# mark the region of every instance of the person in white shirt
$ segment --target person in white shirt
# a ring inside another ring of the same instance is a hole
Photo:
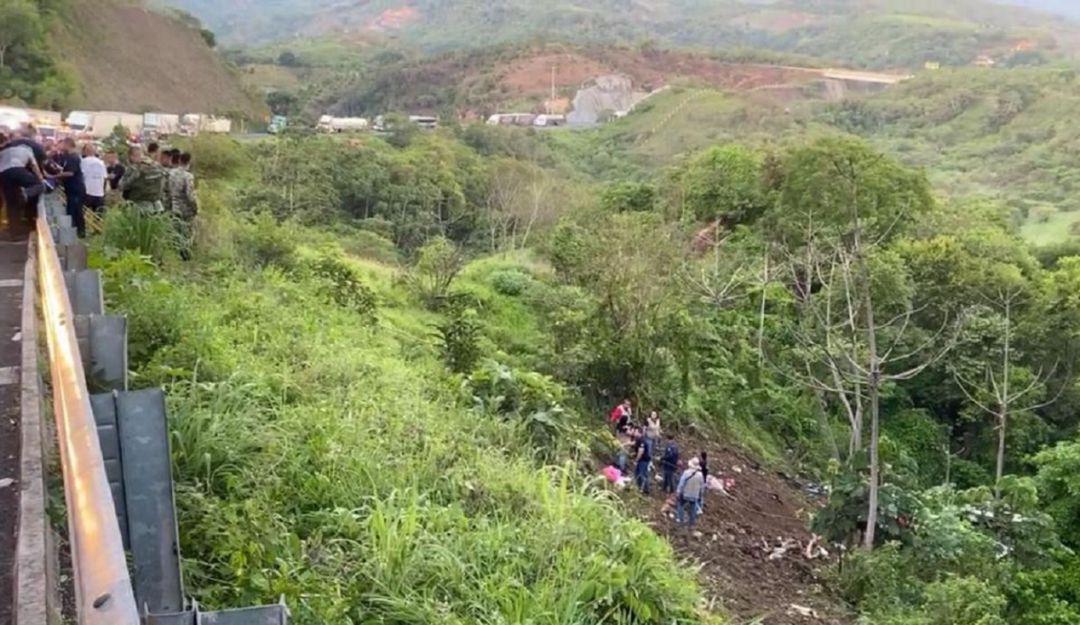
[[[84,178],[85,190],[84,205],[96,213],[100,214],[104,208],[105,204],[107,169],[106,165],[97,155],[96,147],[91,142],[83,146],[82,153],[81,170]]]

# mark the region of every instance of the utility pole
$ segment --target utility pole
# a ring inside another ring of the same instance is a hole
[[[556,76],[556,71],[557,65],[553,64],[551,74],[551,94],[550,98],[548,102],[547,111],[548,115],[553,114],[554,110],[553,110],[556,94],[556,86],[555,82]]]

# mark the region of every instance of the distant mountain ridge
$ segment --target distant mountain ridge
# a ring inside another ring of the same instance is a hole
[[[994,0],[1000,4],[1004,4],[1013,5],[1065,16],[1076,19],[1080,19],[1080,1],[1076,0]]]
[[[1023,40],[1046,42],[1080,41],[1080,27],[1043,13],[983,0],[776,0],[555,0],[544,2],[529,0],[272,0],[221,2],[217,0],[164,0],[201,18],[228,44],[245,45],[312,36],[384,36],[411,47],[436,52],[540,39],[585,43],[639,43],[650,41],[667,46],[711,48],[755,47],[820,56],[875,68],[918,66],[928,61],[951,65],[969,64],[982,53],[1009,47]],[[1001,2],[1031,2],[1046,10],[1065,0],[997,0]]]

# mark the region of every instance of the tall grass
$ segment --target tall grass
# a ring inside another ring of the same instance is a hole
[[[161,260],[174,254],[178,248],[178,237],[172,222],[172,216],[152,213],[141,209],[131,204],[123,204],[108,211],[104,221],[104,245],[108,248],[124,251],[134,251],[157,260]]]
[[[138,364],[147,383],[167,382],[185,579],[189,592],[211,607],[227,607],[272,601],[284,593],[300,625],[379,623],[527,623],[561,625],[698,623],[713,618],[699,613],[693,572],[676,564],[671,547],[640,522],[628,519],[617,502],[569,467],[538,465],[525,423],[482,416],[460,404],[460,389],[425,338],[409,336],[409,328],[428,328],[429,312],[399,308],[376,324],[365,323],[355,311],[328,303],[318,284],[298,282],[297,274],[270,266],[254,270],[246,263],[218,265],[204,282],[197,270],[185,276],[146,275],[146,267],[116,259],[108,279],[136,287],[113,289],[109,301],[133,319],[150,318],[160,342],[144,348]],[[168,333],[157,325],[172,320]]]

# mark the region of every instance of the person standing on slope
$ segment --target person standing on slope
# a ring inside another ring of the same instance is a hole
[[[177,166],[169,173],[168,186],[169,204],[176,220],[177,228],[181,243],[180,254],[182,259],[189,260],[194,230],[194,220],[198,211],[198,203],[195,193],[194,175],[190,170],[192,158],[191,154],[186,152],[178,155],[177,160]]]
[[[624,432],[628,429],[632,415],[632,404],[630,399],[624,399],[621,403],[615,406],[609,414],[609,421],[614,424],[616,433]]]
[[[642,493],[648,495],[650,491],[649,484],[649,470],[651,462],[651,455],[650,457],[651,446],[646,436],[639,431],[638,436],[634,444],[633,450],[635,461],[634,469],[635,481]]]
[[[645,429],[645,436],[649,446],[649,452],[650,457],[654,455],[654,451],[661,438],[661,432],[662,434],[660,419],[658,412],[653,410],[647,418]]]
[[[678,468],[679,458],[679,450],[672,434],[667,434],[667,443],[660,461],[660,465],[663,477],[663,492],[667,494],[675,493],[676,489],[676,484],[675,475]]]
[[[702,450],[699,454],[698,459],[701,472],[704,483],[707,484],[709,476],[708,455],[706,451]],[[705,494],[706,490],[703,490],[701,496],[698,500],[697,505],[697,511],[698,515],[703,513],[705,505]]]
[[[159,214],[163,212],[162,197],[164,191],[165,177],[165,170],[155,161],[145,157],[140,146],[132,146],[129,152],[129,163],[122,180],[120,186],[123,197],[145,212]]]
[[[676,490],[677,501],[676,508],[676,522],[682,526],[686,517],[686,511],[688,510],[689,521],[688,526],[693,527],[696,523],[699,512],[699,504],[705,490],[705,481],[700,466],[699,458],[692,458],[687,469],[683,472]]]
[[[164,213],[173,215],[172,199],[170,191],[173,177],[178,170],[180,150],[166,149],[160,151],[159,157],[158,161],[164,172],[164,185],[161,199]]]

